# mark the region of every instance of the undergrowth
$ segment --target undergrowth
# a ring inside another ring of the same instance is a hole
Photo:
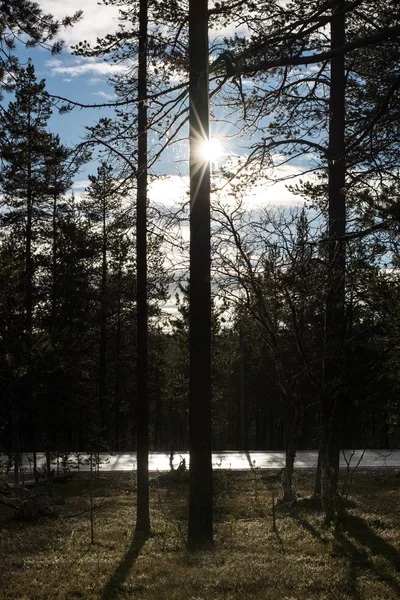
[[[135,508],[135,481],[125,474],[115,474],[95,482],[95,543],[91,546],[89,515],[85,510],[88,505],[89,481],[84,477],[77,478],[53,492],[64,498],[58,518],[41,518],[27,522],[15,520],[11,511],[3,507],[0,511],[0,600],[351,600],[396,600],[400,595],[399,478],[387,472],[383,475],[359,473],[355,476],[343,520],[338,527],[325,528],[318,504],[310,498],[313,486],[313,475],[301,472],[297,477],[298,501],[290,507],[279,502],[276,509],[276,533],[272,527],[272,492],[279,497],[280,481],[273,472],[236,473],[220,471],[215,473],[214,482],[215,547],[210,553],[188,553],[185,544],[188,503],[188,477],[155,476],[151,482],[151,512],[152,534],[147,540],[134,538]]]

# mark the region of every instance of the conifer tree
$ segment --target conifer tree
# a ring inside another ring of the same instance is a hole
[[[148,381],[149,377],[148,364],[148,319],[147,226],[148,178],[148,132],[147,103],[146,99],[148,86],[148,0],[140,0],[139,9],[138,68],[138,126],[137,203],[136,242],[137,292],[137,441],[137,484],[138,488],[137,501],[136,531],[148,535],[150,530],[148,457],[149,449],[149,404]]]
[[[190,77],[189,91],[190,107],[189,123],[190,163],[190,277],[189,300],[189,345],[190,365],[189,388],[189,430],[190,476],[188,541],[190,547],[206,547],[213,543],[213,511],[211,437],[211,290],[210,163],[204,157],[203,149],[209,138],[208,28],[208,0],[190,0],[189,5],[189,55]]]
[[[119,185],[113,177],[112,167],[103,161],[97,169],[97,174],[89,176],[90,185],[87,189],[82,208],[92,227],[93,240],[98,244],[98,301],[98,376],[97,395],[99,438],[105,440],[107,436],[107,428],[109,405],[107,392],[108,372],[108,353],[109,325],[111,306],[111,302],[109,286],[109,265],[115,241],[121,234],[117,226],[121,211],[121,194],[118,189]]]
[[[14,386],[14,405],[19,407],[13,412],[20,415],[24,412],[29,416],[29,434],[26,441],[35,452],[37,443],[41,444],[43,435],[49,441],[52,427],[50,414],[52,405],[49,399],[54,391],[55,380],[54,375],[57,340],[57,307],[60,289],[57,285],[59,244],[58,240],[60,201],[72,183],[72,179],[85,157],[81,155],[73,157],[71,151],[62,145],[58,137],[48,132],[48,123],[51,113],[51,103],[45,88],[45,81],[36,82],[34,66],[30,63],[26,69],[20,70],[16,83],[15,99],[4,113],[4,127],[0,135],[1,181],[1,189],[4,196],[2,220],[3,236],[13,241],[13,255],[20,265],[19,276],[19,294],[23,300],[21,328],[17,362],[20,372],[24,374]],[[48,366],[44,369],[42,364],[44,360]]]
[[[24,300],[24,328],[22,334],[23,344],[21,350],[25,355],[26,372],[21,401],[27,410],[31,421],[31,443],[34,452],[36,445],[36,412],[35,408],[36,398],[34,368],[34,309],[37,296],[36,274],[39,248],[40,230],[39,221],[46,217],[48,206],[48,183],[45,177],[47,163],[53,151],[52,135],[46,130],[51,111],[50,101],[45,91],[45,81],[37,82],[33,65],[29,64],[27,68],[21,71],[17,80],[15,92],[15,101],[11,102],[4,116],[5,126],[1,134],[1,149],[0,156],[2,161],[1,184],[5,207],[2,222],[15,236],[16,246],[15,250],[23,257],[23,272],[21,278]]]
[[[3,88],[8,90],[14,87],[18,73],[19,65],[16,53],[17,43],[24,43],[26,47],[40,46],[48,48],[54,54],[60,52],[62,45],[62,41],[51,42],[57,35],[61,26],[67,27],[72,25],[78,21],[82,15],[82,11],[77,11],[74,15],[65,17],[61,21],[55,20],[51,14],[45,14],[40,7],[39,3],[31,0],[0,0],[0,95]]]
[[[324,352],[323,359],[324,375],[319,386],[322,420],[321,463],[324,474],[322,496],[326,518],[330,523],[338,511],[338,473],[341,424],[346,383],[344,354],[346,342],[345,295],[346,245],[345,237],[349,203],[362,209],[363,193],[358,203],[356,188],[369,187],[375,178],[377,185],[396,176],[393,172],[393,162],[381,158],[393,156],[393,131],[390,110],[399,91],[400,83],[394,58],[398,53],[398,7],[376,2],[345,2],[341,0],[326,4],[301,0],[286,4],[283,10],[279,3],[269,2],[251,8],[245,19],[250,25],[252,11],[262,12],[257,33],[250,39],[232,39],[232,46],[235,50],[219,57],[225,64],[227,78],[234,82],[241,75],[248,75],[258,80],[258,85],[247,94],[235,92],[238,110],[242,111],[244,103],[247,118],[252,121],[262,141],[254,145],[251,160],[260,158],[263,164],[275,164],[278,150],[286,155],[282,164],[308,151],[313,152],[323,183],[312,191],[312,186],[305,184],[302,189],[322,208],[327,219],[327,273]],[[375,65],[381,62],[385,77],[377,76],[376,66],[373,75],[365,59],[373,53]],[[276,78],[276,85],[267,88],[271,72]],[[261,117],[274,114],[267,127]],[[379,130],[387,125],[385,143]],[[322,31],[329,24],[331,36],[326,36]],[[345,112],[351,110],[351,119],[346,118]]]

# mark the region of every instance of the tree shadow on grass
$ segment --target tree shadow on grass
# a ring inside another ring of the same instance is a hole
[[[105,586],[100,600],[116,600],[118,593],[126,580],[138,557],[149,536],[141,533],[135,533],[130,546],[111,577]]]
[[[293,507],[291,514],[302,527],[307,531],[319,542],[323,545],[327,545],[328,541],[322,534],[320,529],[318,529],[311,524],[304,515],[304,510],[306,514],[320,510],[321,504],[318,499],[311,498],[307,498],[297,502]]]
[[[347,535],[362,544],[363,546],[368,547],[372,554],[382,556],[393,565],[396,570],[400,573],[400,552],[393,546],[369,527],[368,523],[360,517],[352,515],[346,515],[342,522],[342,526]]]
[[[340,528],[335,531],[334,538],[335,542],[333,550],[334,555],[347,556],[349,560],[349,584],[353,598],[358,600],[360,596],[357,583],[359,571],[371,570],[378,579],[390,586],[395,594],[400,598],[400,585],[391,572],[391,566],[395,571],[400,572],[400,552],[370,528],[367,522],[358,516],[345,514],[342,519]],[[326,546],[329,542],[307,519],[301,512],[297,510],[292,514],[298,522],[321,543]],[[385,558],[389,565],[389,569],[383,564],[372,560],[373,555]]]
[[[342,531],[335,531],[335,554],[341,556],[345,555],[349,559],[348,568],[349,569],[348,584],[353,597],[356,600],[362,600],[358,588],[358,572],[364,572],[369,568],[379,576],[379,574],[370,561],[366,550],[357,548],[343,533]]]
[[[359,594],[357,591],[357,582],[359,573],[365,573],[366,570],[370,570],[379,580],[391,587],[397,598],[400,597],[400,585],[393,575],[388,571],[384,564],[374,562],[367,550],[371,550],[371,545],[370,541],[373,537],[367,542],[360,542],[367,547],[358,548],[348,537],[347,538],[341,530],[335,533],[336,551],[340,550],[340,554],[347,556],[350,560],[349,567],[350,571],[351,585],[354,592],[354,597],[358,600]],[[377,542],[382,549],[381,542],[385,546],[390,546],[396,553],[396,550],[379,537],[375,535],[379,542],[373,540],[372,547]],[[383,553],[373,552],[373,554],[378,554],[387,558],[387,547]]]

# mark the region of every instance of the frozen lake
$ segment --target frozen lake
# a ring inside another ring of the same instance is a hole
[[[280,469],[284,468],[285,455],[283,451],[224,451],[220,452],[213,452],[212,457],[213,470],[249,470],[253,468],[268,469]],[[341,467],[379,468],[386,467],[400,467],[400,450],[346,450],[341,453]],[[101,454],[99,456],[100,462],[99,467],[100,471],[129,471],[136,470],[136,452]],[[149,456],[149,471],[170,471],[170,453],[156,452],[151,452]],[[318,451],[299,451],[296,457],[295,468],[313,468],[317,467]],[[89,471],[89,462],[87,453],[71,453],[68,458],[68,468],[76,470],[79,456],[79,469],[83,471]],[[23,453],[22,469],[27,472],[32,471],[32,453]],[[186,462],[186,466],[189,466],[189,453],[178,453],[174,453],[173,464],[175,469],[183,458]],[[39,452],[37,456],[39,466],[43,466],[45,462],[45,456]],[[59,470],[63,471],[63,462],[60,456],[58,463]],[[52,462],[52,467],[57,471],[57,461],[55,458]],[[8,458],[4,455],[0,455],[0,460],[5,463]]]

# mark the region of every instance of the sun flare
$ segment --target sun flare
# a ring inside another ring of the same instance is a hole
[[[217,138],[210,138],[210,139],[202,142],[200,150],[203,160],[208,161],[212,163],[215,163],[221,160],[223,153],[224,149],[221,141]]]

